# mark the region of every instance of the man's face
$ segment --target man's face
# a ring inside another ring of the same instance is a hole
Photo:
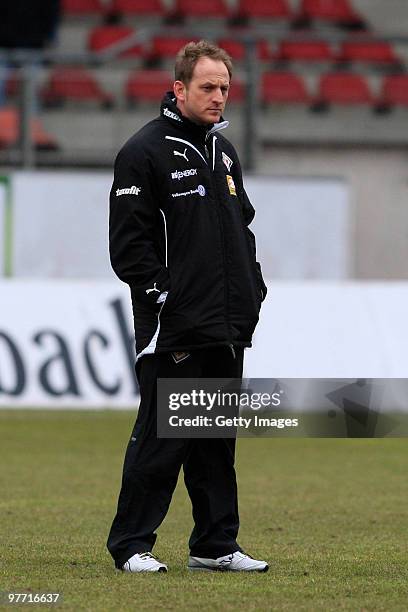
[[[185,117],[196,123],[204,125],[216,123],[219,121],[224,110],[228,95],[229,84],[230,80],[227,68],[223,62],[206,57],[202,57],[196,63],[190,83],[186,85],[180,81],[174,82],[174,90],[177,100],[177,106]]]

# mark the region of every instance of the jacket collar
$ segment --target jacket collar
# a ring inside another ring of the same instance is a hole
[[[198,125],[182,115],[176,104],[176,100],[173,94],[173,92],[169,91],[165,95],[162,101],[160,111],[160,116],[176,127],[195,133],[200,134],[205,137],[215,132],[228,127],[229,123],[221,117],[221,121],[218,123],[205,126]]]

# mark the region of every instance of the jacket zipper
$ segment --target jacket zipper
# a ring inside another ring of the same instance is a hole
[[[232,335],[231,332],[229,312],[229,305],[227,281],[227,267],[226,256],[225,237],[223,223],[221,213],[221,205],[218,197],[218,193],[216,187],[216,182],[213,175],[215,171],[215,145],[213,148],[213,155],[212,166],[210,170],[211,183],[216,197],[217,212],[221,234],[223,261],[224,283],[224,297],[226,312],[226,319],[228,336],[229,346],[231,349],[234,360],[235,358],[235,351],[231,339]],[[207,159],[209,161],[211,160],[209,151],[207,146],[207,142],[209,134],[207,132],[205,139],[204,146]]]

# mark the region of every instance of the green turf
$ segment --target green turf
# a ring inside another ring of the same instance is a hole
[[[133,419],[130,412],[72,412],[0,411],[1,460],[0,477],[2,496],[0,508],[0,590],[61,592],[64,599],[61,607],[68,610],[222,610],[325,610],[408,610],[407,506],[408,502],[408,441],[404,439],[349,440],[333,439],[241,439],[238,443],[237,463],[240,494],[240,544],[252,554],[270,561],[270,573],[257,575],[196,573],[189,574],[186,568],[187,542],[192,524],[190,506],[181,479],[165,524],[161,526],[155,551],[171,568],[167,575],[132,575],[115,572],[104,544],[115,509],[123,454]]]

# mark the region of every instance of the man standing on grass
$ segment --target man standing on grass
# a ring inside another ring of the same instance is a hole
[[[249,347],[266,289],[256,257],[254,236],[248,227],[254,216],[254,210],[244,190],[240,165],[235,149],[220,132],[229,125],[221,117],[228,97],[232,68],[230,57],[221,49],[205,41],[187,44],[176,57],[174,90],[166,94],[162,102],[160,116],[146,125],[127,142],[117,156],[110,200],[110,255],[114,272],[131,287],[137,353],[136,368],[141,396],[138,416],[127,448],[117,512],[112,525],[107,545],[117,568],[130,572],[167,571],[167,567],[151,554],[156,538],[155,531],[166,515],[181,467],[192,504],[194,527],[189,541],[190,553],[188,568],[193,570],[268,571],[268,565],[245,554],[237,543],[239,523],[236,479],[234,467],[235,439],[157,439],[157,378],[242,378],[244,348]]]

